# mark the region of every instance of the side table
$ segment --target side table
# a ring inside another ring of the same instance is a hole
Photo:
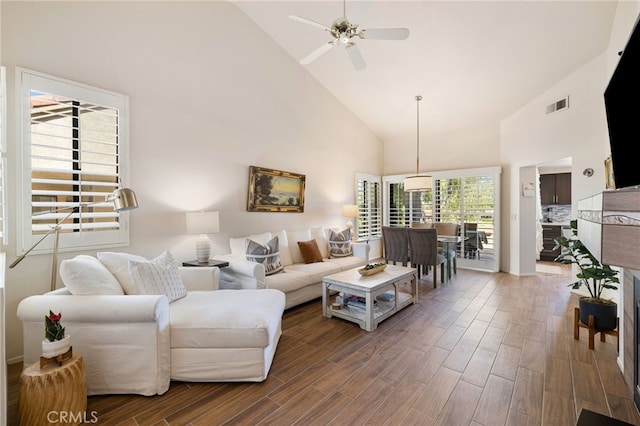
[[[18,409],[20,425],[31,426],[58,424],[73,425],[81,425],[87,414],[87,399],[84,361],[81,355],[76,355],[59,365],[53,364],[40,369],[39,361],[29,366],[22,372],[21,377]]]
[[[182,263],[182,266],[187,267],[218,267],[220,268],[225,267],[229,265],[229,262],[225,261],[222,261],[210,259],[206,262],[198,262],[197,260],[187,261]]]

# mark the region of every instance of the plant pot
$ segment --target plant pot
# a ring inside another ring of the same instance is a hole
[[[47,358],[53,358],[59,355],[66,353],[70,349],[71,345],[71,336],[67,334],[63,339],[55,341],[49,341],[45,338],[42,342],[42,357]]]
[[[607,300],[602,300],[596,301],[596,299],[589,297],[581,297],[579,300],[579,318],[582,323],[588,325],[589,323],[589,316],[592,315],[595,317],[595,327],[597,331],[609,331],[617,329],[617,303]]]

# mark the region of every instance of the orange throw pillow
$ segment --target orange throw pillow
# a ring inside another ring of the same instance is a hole
[[[297,242],[303,259],[306,264],[319,262],[323,261],[321,253],[315,239],[311,240],[302,242]]]

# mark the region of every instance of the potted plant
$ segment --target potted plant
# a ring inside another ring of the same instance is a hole
[[[607,265],[602,264],[577,237],[577,221],[573,219],[570,223],[573,235],[568,238],[563,236],[554,238],[555,244],[555,249],[561,248],[561,253],[555,260],[560,263],[577,265],[580,271],[576,275],[577,281],[568,285],[574,289],[578,289],[585,285],[590,296],[582,296],[579,300],[580,321],[584,324],[588,324],[590,314],[596,318],[595,326],[597,331],[608,331],[617,329],[617,304],[611,300],[602,298],[603,289],[611,289],[616,290],[619,282],[618,272]]]
[[[62,326],[60,321],[62,316],[61,313],[55,314],[50,310],[49,315],[45,315],[45,338],[42,342],[42,356],[45,358],[53,358],[59,355],[64,354],[69,351],[71,343],[70,336],[65,334],[65,328]]]

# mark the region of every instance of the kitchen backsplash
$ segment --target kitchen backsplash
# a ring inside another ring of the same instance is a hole
[[[547,223],[558,223],[569,222],[571,219],[571,213],[572,205],[542,205],[543,221]]]

